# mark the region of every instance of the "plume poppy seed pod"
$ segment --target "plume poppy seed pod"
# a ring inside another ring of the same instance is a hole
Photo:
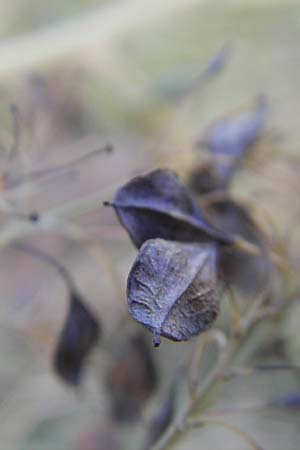
[[[73,385],[77,385],[80,381],[84,364],[86,359],[97,342],[100,336],[100,325],[98,321],[87,307],[78,293],[74,291],[70,291],[70,300],[69,309],[65,323],[58,341],[54,356],[54,368],[58,375],[66,382]]]
[[[200,141],[200,145],[206,146],[212,154],[213,158],[211,167],[218,179],[217,189],[226,189],[229,185],[235,172],[253,145],[259,138],[264,130],[269,110],[265,98],[261,96],[258,99],[254,108],[250,111],[245,112],[236,117],[230,117],[220,120],[209,129],[204,139]]]
[[[160,342],[160,335],[175,341],[184,341],[208,329],[217,317],[219,310],[219,300],[216,287],[216,248],[214,244],[192,244],[167,241],[160,239],[152,239],[143,244],[128,276],[127,291],[129,310],[132,317],[154,333],[154,345],[158,346]]]
[[[233,200],[226,198],[227,199],[211,201],[206,210],[208,216],[214,225],[223,229],[227,232],[232,234],[241,236],[248,241],[260,247],[262,251],[260,256],[247,254],[232,247],[220,247],[219,266],[221,276],[227,283],[235,285],[243,291],[248,293],[255,292],[264,286],[268,279],[272,266],[264,241],[263,235],[251,217],[249,213],[244,207]]]
[[[136,420],[140,414],[142,409],[155,390],[158,380],[157,368],[153,357],[152,350],[144,334],[140,332],[126,337],[122,337],[122,340],[116,351],[111,365],[107,373],[106,380],[110,397],[113,417],[120,422],[126,422]]]
[[[273,400],[271,403],[275,406],[284,408],[299,409],[300,409],[300,391],[295,391],[297,392],[291,392]]]
[[[216,241],[227,244],[232,243],[232,237],[218,230],[208,222],[201,208],[191,193],[182,183],[175,173],[169,170],[159,169],[145,175],[134,178],[118,190],[111,204],[115,209],[121,223],[128,232],[133,242],[138,248],[149,239],[158,238],[175,241],[191,242]]]
[[[198,167],[190,173],[188,180],[188,188],[192,191],[199,195],[210,193],[217,190],[222,189],[218,175],[212,162],[209,162]]]

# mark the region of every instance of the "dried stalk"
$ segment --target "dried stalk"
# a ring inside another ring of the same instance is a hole
[[[203,400],[216,386],[220,381],[226,379],[226,374],[230,373],[231,368],[236,354],[249,337],[252,330],[260,321],[269,317],[263,316],[261,319],[257,314],[253,314],[253,310],[259,308],[263,303],[265,299],[265,295],[260,295],[255,303],[255,307],[250,306],[245,318],[240,324],[238,333],[233,333],[226,346],[219,355],[218,360],[214,368],[200,386],[195,394],[189,397],[189,403],[178,419],[173,423],[170,426],[158,441],[154,445],[151,450],[166,450],[172,448],[185,434],[190,428],[193,423],[199,425],[204,424],[206,419],[203,415],[203,421],[201,416],[194,422],[191,421],[201,406]],[[260,449],[260,447],[247,435],[233,425],[226,423],[231,429],[243,436],[254,449]],[[218,425],[226,426],[224,422],[219,421]]]

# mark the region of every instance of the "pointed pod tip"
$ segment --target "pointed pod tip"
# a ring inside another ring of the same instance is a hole
[[[111,202],[107,201],[103,201],[103,206],[108,207],[114,206],[113,205]]]
[[[159,347],[161,343],[161,339],[159,334],[154,333],[153,341],[153,345],[155,348]]]

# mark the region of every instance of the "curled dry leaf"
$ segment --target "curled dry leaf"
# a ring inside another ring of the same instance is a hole
[[[188,189],[184,186],[175,173],[169,170],[159,169],[143,176],[139,176],[134,178],[118,190],[112,204],[116,211],[121,223],[128,232],[133,242],[139,248],[147,239],[159,238],[187,242],[200,242],[210,240],[215,240],[224,243],[231,243],[232,241],[230,237],[214,228],[206,219],[200,207]]]
[[[67,383],[75,385],[79,383],[84,363],[87,357],[97,342],[100,335],[100,326],[98,321],[90,311],[84,304],[81,298],[77,292],[70,291],[70,302],[68,314],[55,351],[54,360],[54,368],[58,375]]]
[[[129,308],[133,318],[149,329],[154,333],[154,345],[159,346],[161,335],[175,341],[184,341],[208,329],[217,317],[219,309],[219,301],[216,288],[216,249],[214,244],[191,244],[166,241],[161,239],[154,239],[146,242],[141,248],[128,277],[127,292]]]

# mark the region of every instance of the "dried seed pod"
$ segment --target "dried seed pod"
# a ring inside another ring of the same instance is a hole
[[[222,189],[220,182],[219,177],[212,162],[204,164],[194,170],[189,174],[188,183],[188,188],[192,191],[199,195],[210,193],[217,190]]]
[[[121,422],[126,422],[135,420],[138,418],[145,403],[152,395],[157,385],[157,371],[151,350],[143,333],[137,333],[127,338],[122,337],[122,342],[117,350],[111,366],[108,371],[106,379],[110,396],[113,418]]]
[[[227,232],[232,234],[241,236],[248,241],[262,248],[260,256],[251,255],[233,248],[235,247],[220,248],[220,252],[219,265],[222,277],[228,284],[234,284],[244,291],[249,293],[257,290],[265,284],[272,268],[272,265],[268,255],[267,251],[263,252],[265,246],[262,234],[252,219],[249,213],[245,208],[229,198],[221,200],[215,200],[210,203],[206,211],[211,221],[214,225],[223,229]]]
[[[55,351],[54,360],[54,366],[55,370],[60,377],[69,384],[76,385],[80,382],[83,366],[86,359],[97,342],[100,335],[100,326],[98,321],[91,312],[84,304],[79,294],[74,291],[70,291],[70,302],[68,314]]]
[[[205,137],[199,141],[199,145],[208,148],[212,155],[212,161],[207,167],[207,171],[209,172],[210,182],[212,190],[217,189],[226,189],[231,181],[232,177],[246,155],[264,131],[268,114],[268,108],[264,97],[259,97],[255,106],[252,111],[245,112],[236,117],[230,117],[220,120],[208,129]],[[197,171],[193,175],[193,185],[197,187],[203,188],[203,183],[200,182],[196,183]],[[204,191],[200,192],[197,190],[198,194],[209,191],[204,186]],[[202,174],[202,168],[200,168],[199,178]]]
[[[210,240],[216,240],[223,243],[231,243],[232,239],[224,233],[215,229],[206,219],[200,207],[188,189],[184,186],[175,173],[169,170],[154,170],[148,174],[134,178],[118,190],[112,205],[115,209],[121,223],[128,232],[133,242],[139,248],[147,239],[158,238],[188,242],[200,242]]]
[[[283,408],[289,408],[294,410],[299,409],[300,409],[300,391],[295,391],[297,392],[291,392],[280,397],[272,400],[271,403],[274,407],[275,406]]]
[[[186,244],[158,239],[153,239],[146,242],[141,248],[128,277],[127,294],[130,312],[133,318],[149,329],[154,333],[154,345],[159,346],[161,335],[175,341],[184,341],[208,329],[217,317],[219,309],[219,301],[216,289],[216,249],[214,244]]]
[[[227,65],[229,63],[232,51],[232,47],[227,44],[217,51],[205,66],[190,66],[182,65],[163,75],[154,86],[155,92],[159,94],[159,97],[165,100],[178,103],[183,101],[186,97],[191,95],[193,91],[198,91],[221,72]]]

